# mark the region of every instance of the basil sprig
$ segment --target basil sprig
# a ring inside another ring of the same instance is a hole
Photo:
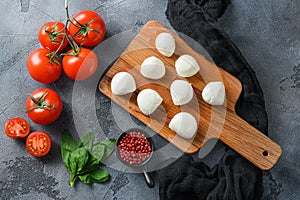
[[[66,131],[62,134],[61,143],[61,154],[64,164],[70,173],[69,185],[73,187],[75,182],[77,178],[86,184],[99,183],[109,180],[110,175],[107,171],[100,168],[98,166],[99,163],[104,161],[111,155],[114,150],[116,139],[108,139],[98,142],[94,144],[94,133],[90,132],[85,135],[83,135],[78,143],[76,141],[68,131]]]

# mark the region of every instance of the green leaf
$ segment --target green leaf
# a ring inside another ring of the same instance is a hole
[[[115,145],[116,140],[114,139],[107,139],[102,141],[101,141],[97,143],[94,145],[91,153],[99,162],[101,161],[105,161],[112,153],[114,151]]]
[[[89,158],[89,154],[87,149],[85,147],[81,147],[72,152],[71,153],[69,157],[69,161],[70,169],[71,174],[75,175],[79,173],[84,170],[84,167],[87,162]]]
[[[87,133],[88,134],[82,136],[80,139],[79,144],[78,142],[79,147],[84,147],[84,146],[89,150],[87,151],[91,151],[93,146],[94,138],[94,133],[92,132],[91,132]]]
[[[72,187],[78,177],[82,182],[89,184],[103,182],[111,178],[108,172],[97,167],[100,161],[106,160],[111,154],[114,150],[116,141],[115,139],[107,139],[97,143],[98,144],[93,145],[94,139],[94,133],[90,132],[87,134],[81,137],[77,145],[77,143],[69,132],[65,131],[62,135],[62,138],[60,143],[61,149],[61,154],[64,164],[70,173],[69,183]]]
[[[109,139],[102,142],[102,144],[104,144],[106,146],[105,151],[105,153],[101,160],[102,162],[109,158],[110,156],[113,152],[115,148],[116,140],[114,139]]]
[[[62,135],[61,142],[61,148],[63,148],[71,152],[72,151],[73,151],[78,148],[78,147],[77,143],[67,129]]]
[[[116,139],[115,138],[111,138],[109,139],[111,143],[116,144]]]
[[[95,168],[91,171],[89,171],[89,172],[82,175],[79,175],[78,178],[83,182],[87,184],[98,183],[104,182],[110,179],[110,174],[105,170],[99,168]]]
[[[69,183],[71,187],[73,187],[76,179],[76,175],[72,174],[71,175],[69,179]]]
[[[97,161],[98,163],[96,164],[100,164],[99,163],[103,157],[105,153],[105,150],[106,146],[102,144],[101,143],[100,141],[99,143],[95,144],[92,149],[91,153],[92,157],[94,157]]]
[[[88,172],[89,171],[98,165],[99,163],[98,158],[97,160],[94,156],[90,155],[88,160],[86,164],[85,165],[84,169],[81,173],[81,174],[84,173]]]
[[[61,153],[62,159],[67,169],[70,169],[69,161],[69,157],[71,152],[78,148],[77,142],[74,139],[70,133],[69,133],[67,129],[62,135],[61,142],[60,141]]]
[[[69,151],[64,151],[66,150],[61,149],[61,153],[63,162],[66,168],[70,171],[70,165],[69,161],[70,153]]]

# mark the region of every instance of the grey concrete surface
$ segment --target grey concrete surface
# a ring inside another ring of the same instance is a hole
[[[219,23],[240,49],[255,71],[264,91],[269,119],[269,136],[282,146],[283,154],[277,165],[271,170],[264,173],[264,200],[278,199],[282,200],[291,199],[300,199],[300,149],[299,144],[300,117],[299,113],[300,95],[300,0],[232,0],[232,3]],[[41,126],[31,122],[32,130],[42,130],[47,132],[51,135],[53,142],[53,148],[47,156],[37,159],[28,155],[25,148],[25,140],[14,140],[6,137],[4,133],[0,134],[0,199],[158,199],[158,185],[152,189],[148,189],[141,174],[124,173],[117,170],[105,167],[111,174],[111,180],[103,184],[85,185],[79,182],[72,189],[68,184],[68,173],[61,160],[59,147],[60,135],[65,128],[69,129],[73,133],[78,133],[73,118],[88,117],[88,113],[74,112],[72,105],[72,93],[74,82],[63,75],[56,83],[46,86],[55,89],[61,96],[64,102],[64,109],[60,119],[51,125]],[[39,47],[37,32],[40,26],[48,21],[59,20],[64,20],[64,4],[62,0],[43,1],[33,0],[1,0],[0,5],[0,15],[2,20],[0,30],[0,127],[4,127],[5,121],[12,117],[21,117],[28,119],[25,112],[25,101],[27,94],[40,87],[45,85],[35,82],[29,75],[26,68],[26,59],[30,52]],[[79,0],[75,1],[70,0],[70,11],[71,15],[81,10],[88,9],[95,10],[103,17],[107,25],[107,38],[123,31],[131,29],[139,30],[148,20],[156,19],[166,26],[170,26],[164,14],[167,0],[93,0],[89,1]],[[97,117],[102,128],[107,136],[117,136],[119,129],[113,121],[110,106],[110,101],[97,92],[95,105]],[[93,129],[93,123],[86,126]]]

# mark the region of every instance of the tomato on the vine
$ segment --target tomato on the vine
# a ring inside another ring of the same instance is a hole
[[[83,80],[88,78],[93,75],[96,71],[98,66],[98,59],[96,53],[89,49],[83,48],[79,48],[75,50],[71,50],[64,55],[62,62],[63,67],[65,74],[69,77],[74,80]]]
[[[29,56],[27,60],[27,67],[28,71],[32,78],[39,82],[46,84],[51,83],[59,79],[60,76],[62,71],[62,67],[60,63],[55,56],[47,50],[45,49],[40,48],[35,50],[29,55]]]
[[[47,133],[43,132],[31,132],[26,141],[26,148],[29,154],[33,155],[31,156],[39,157],[44,156],[50,151],[52,143],[51,142],[50,136]]]
[[[30,130],[30,126],[28,122],[25,119],[21,118],[11,118],[6,122],[5,127],[4,129],[7,136],[11,138],[23,138],[27,136],[29,134]]]
[[[63,23],[59,22],[47,22],[41,27],[38,33],[38,38],[42,46],[47,49],[48,47],[50,51],[56,51],[59,47],[61,44],[59,51],[63,50],[68,44],[68,40],[65,38],[64,40],[64,30],[65,26]],[[64,42],[63,43],[63,44],[60,43]]]
[[[71,22],[68,27],[70,33],[77,44],[85,46],[95,46],[99,44],[104,38],[106,31],[106,27],[104,22],[102,18],[96,13],[92,11],[88,10],[85,10],[78,13],[72,18]]]
[[[38,124],[49,124],[55,121],[60,115],[62,111],[63,104],[61,99],[59,95],[54,91],[50,89],[46,88],[40,88],[31,93],[27,99],[26,102],[26,111],[30,119],[34,122]]]

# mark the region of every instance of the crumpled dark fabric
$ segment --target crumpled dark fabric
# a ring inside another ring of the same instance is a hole
[[[230,2],[229,0],[169,0],[166,12],[167,17],[175,30],[189,36],[201,44],[210,55],[216,64],[239,79],[242,84],[243,90],[236,106],[236,111],[238,115],[265,134],[267,134],[268,123],[263,93],[255,74],[239,50],[226,34],[222,31],[217,22],[218,18],[222,16]],[[206,199],[213,200],[217,199],[232,200],[238,199],[249,200],[254,200],[261,199],[262,193],[262,171],[253,165],[228,147],[220,156],[219,163],[211,168],[201,160],[196,160],[190,155],[185,155],[169,166],[158,171],[160,199],[165,200],[169,199],[176,200],[186,199],[189,200],[198,199],[196,200]]]

